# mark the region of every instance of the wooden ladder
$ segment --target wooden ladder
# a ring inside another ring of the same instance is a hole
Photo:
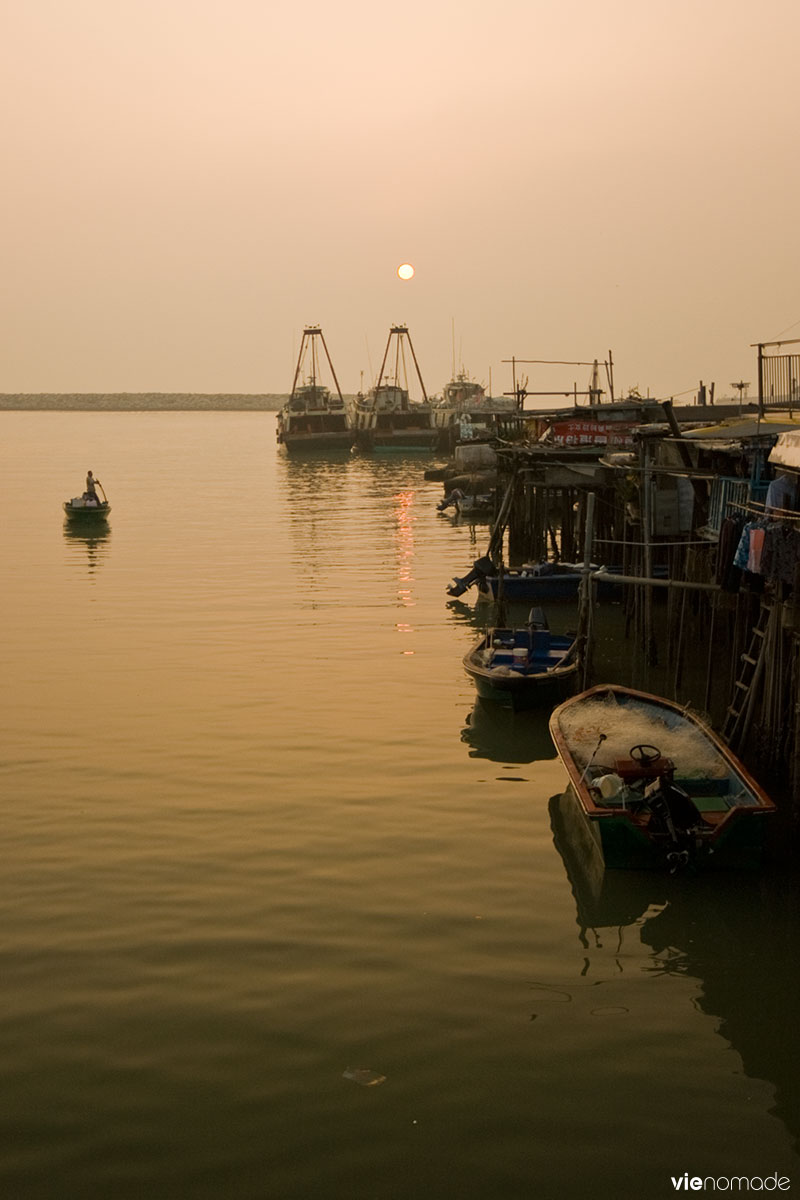
[[[761,675],[763,668],[765,637],[773,605],[771,598],[762,597],[761,604],[757,620],[751,631],[751,636],[748,650],[740,655],[741,664],[739,676],[734,685],[734,692],[731,704],[727,710],[722,729],[722,736],[731,747],[742,734],[751,692]]]

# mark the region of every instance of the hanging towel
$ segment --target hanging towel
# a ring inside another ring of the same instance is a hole
[[[761,574],[761,560],[766,532],[763,527],[751,527],[747,569],[752,573],[757,574]]]

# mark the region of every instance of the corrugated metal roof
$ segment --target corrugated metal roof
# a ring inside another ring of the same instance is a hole
[[[766,415],[759,420],[752,417],[726,420],[717,424],[684,431],[683,436],[688,439],[705,441],[720,440],[730,441],[747,440],[760,436],[766,437],[791,431],[800,432],[800,419],[795,420],[782,415],[782,417]]]

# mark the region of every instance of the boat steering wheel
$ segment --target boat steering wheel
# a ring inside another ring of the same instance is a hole
[[[636,744],[630,748],[629,755],[636,763],[643,767],[649,766],[656,762],[661,756],[660,750],[655,746],[648,744]]]

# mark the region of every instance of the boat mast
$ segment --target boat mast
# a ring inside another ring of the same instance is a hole
[[[395,382],[399,385],[399,373],[400,357],[406,338],[409,346],[422,393],[424,403],[428,403],[428,398],[413,345],[407,328],[404,324],[390,327],[390,332],[385,351],[375,390],[376,395],[383,379],[386,362],[393,337],[396,338],[395,373]]]
[[[379,372],[377,382],[375,388],[375,393],[374,402],[377,402],[377,394],[380,388],[383,378],[385,366],[391,344],[393,334],[397,331],[392,327],[390,332],[385,349],[383,358]]]
[[[318,331],[331,372],[338,396],[342,404],[344,404],[343,398],[335,371],[333,365],[321,327]]]
[[[313,331],[314,327],[306,327],[303,332],[296,368],[291,391],[290,399],[294,399],[298,379],[300,375],[306,349],[307,338]]]
[[[405,332],[416,370],[422,393],[424,403],[428,403],[428,399],[421,373],[409,332],[406,327]]]
[[[320,372],[320,360],[317,345],[317,338],[321,341],[340,401],[344,403],[341,391],[331,357],[320,326],[309,326],[304,328],[290,399],[294,397],[298,380],[301,375],[303,365],[310,348],[311,358],[309,383],[316,389],[317,379]]]

